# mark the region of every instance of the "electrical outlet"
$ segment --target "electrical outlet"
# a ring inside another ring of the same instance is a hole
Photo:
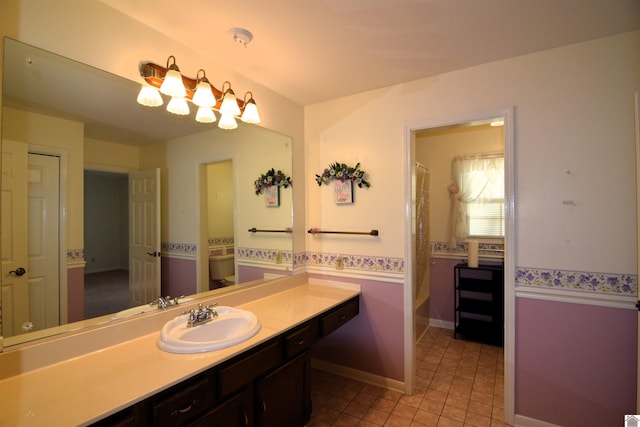
[[[276,254],[276,264],[282,264],[282,254],[280,250],[278,250]]]
[[[344,266],[344,259],[342,255],[337,255],[335,261],[335,266],[336,270],[343,270]]]

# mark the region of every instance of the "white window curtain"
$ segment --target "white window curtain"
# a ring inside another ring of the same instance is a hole
[[[450,249],[456,248],[458,243],[468,237],[469,229],[467,222],[467,204],[472,203],[483,203],[494,202],[500,199],[504,200],[504,153],[486,153],[454,158],[452,162],[452,182],[448,188],[450,195],[449,234],[449,241],[448,245]]]

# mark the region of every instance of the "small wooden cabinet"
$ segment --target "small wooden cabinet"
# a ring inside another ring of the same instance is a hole
[[[463,263],[454,266],[454,274],[455,326],[454,337],[462,336],[471,339],[498,345],[502,345],[503,341],[504,325],[504,277],[502,265],[483,265],[473,268]]]
[[[309,421],[312,408],[310,382],[310,359],[309,350],[312,344],[347,322],[359,313],[359,297],[357,296],[304,323],[288,330],[276,337],[206,371],[98,422],[93,426],[149,426],[172,427],[182,426],[213,427],[302,427]]]

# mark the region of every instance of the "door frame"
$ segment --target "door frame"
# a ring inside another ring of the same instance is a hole
[[[516,257],[515,236],[515,158],[514,115],[515,109],[512,105],[501,109],[440,118],[405,124],[404,128],[405,212],[405,261],[404,306],[404,363],[405,393],[414,394],[416,369],[415,363],[414,284],[412,266],[414,262],[413,247],[412,223],[411,219],[413,210],[411,194],[412,178],[412,166],[415,161],[415,131],[489,119],[504,116],[505,194],[505,215],[504,300],[504,421],[509,424],[514,424],[515,416],[515,261]]]

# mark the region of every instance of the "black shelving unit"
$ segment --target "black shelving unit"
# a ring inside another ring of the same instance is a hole
[[[454,266],[455,322],[454,338],[462,337],[478,341],[499,345],[503,345],[504,321],[504,274],[502,265],[481,265],[477,267],[470,267],[463,262]]]

